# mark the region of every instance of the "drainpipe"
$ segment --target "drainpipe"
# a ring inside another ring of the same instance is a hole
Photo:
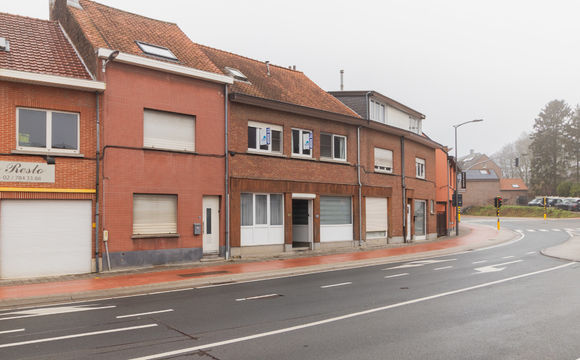
[[[407,224],[407,218],[406,214],[407,210],[406,197],[405,171],[405,147],[404,136],[401,136],[401,163],[402,168],[401,172],[402,186],[402,192],[403,214],[403,239],[405,243],[409,242],[406,237],[407,233],[407,228],[410,224]]]
[[[96,273],[99,273],[99,208],[99,173],[100,141],[100,107],[99,103],[100,101],[100,97],[98,92],[96,92],[96,157],[96,177],[95,194],[96,198],[95,205],[96,206],[95,211],[95,257]]]
[[[226,242],[225,259],[229,261],[230,255],[230,234],[229,230],[230,224],[230,205],[229,182],[229,164],[228,141],[228,85],[224,83],[224,95],[225,127],[225,198],[226,215],[225,222],[225,232]]]
[[[361,126],[357,126],[357,169],[358,191],[358,201],[359,223],[359,246],[362,246],[362,185],[361,181],[360,162],[360,132]]]
[[[450,163],[447,152],[446,155],[446,165],[447,163],[446,172],[447,179],[446,196],[446,207],[449,211],[447,212],[446,223],[447,221],[446,231],[446,235],[449,235],[449,227],[451,216],[451,208],[449,200],[450,185],[449,181],[450,169]]]

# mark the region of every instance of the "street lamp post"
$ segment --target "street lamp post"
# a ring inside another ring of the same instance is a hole
[[[459,217],[457,209],[458,201],[458,184],[457,177],[458,179],[457,168],[458,155],[457,144],[457,128],[463,125],[474,122],[480,122],[484,120],[482,119],[475,119],[473,120],[467,121],[459,124],[453,125],[455,133],[455,188],[454,193],[456,209],[455,214],[456,236],[460,235],[459,234],[459,222],[458,224]]]

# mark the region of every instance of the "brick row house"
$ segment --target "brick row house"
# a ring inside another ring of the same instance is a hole
[[[58,90],[2,80],[2,125],[10,136],[2,141],[4,161],[43,162],[42,167],[56,166],[56,181],[48,184],[3,182],[0,194],[0,220],[6,218],[5,199],[22,198],[27,206],[35,199],[87,200],[90,205],[88,250],[83,258],[91,267],[65,270],[61,273],[87,272],[102,269],[190,262],[213,256],[239,256],[365,245],[381,245],[430,239],[437,236],[438,186],[436,152],[446,149],[422,134],[423,114],[376,92],[326,93],[301,72],[193,43],[177,25],[136,15],[86,0],[50,0],[51,21],[25,19],[50,24],[69,46],[71,61],[58,63],[74,73],[64,75],[81,79],[85,87]],[[27,134],[16,132],[19,108],[51,111],[76,114],[80,137],[77,148],[58,153],[47,146],[32,156],[22,151]],[[33,261],[48,265],[56,261],[52,254],[39,253],[22,262]],[[1,277],[41,276],[49,273],[16,273],[0,273]],[[69,258],[76,256],[72,244],[57,244]],[[0,251],[15,235],[5,235],[0,227]],[[69,190],[24,191],[17,189],[42,187]],[[344,100],[346,96],[353,96],[356,104]],[[47,224],[56,234],[66,226],[55,228]],[[43,98],[44,92],[60,99]],[[63,43],[54,43],[55,48],[63,48]],[[64,213],[58,216],[72,222]]]
[[[57,22],[0,13],[0,278],[33,277],[96,271],[93,222],[95,218],[96,188],[96,145],[97,99],[105,89],[105,83],[96,80],[79,57],[71,43]]]

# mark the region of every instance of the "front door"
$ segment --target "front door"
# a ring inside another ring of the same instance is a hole
[[[426,202],[421,200],[415,200],[414,218],[415,224],[415,228],[414,239],[418,240],[422,240],[426,239]]]
[[[312,200],[296,199],[292,199],[292,233],[293,247],[310,247],[312,242]]]
[[[203,254],[215,254],[219,252],[219,245],[220,241],[219,236],[220,231],[219,216],[219,196],[203,196]]]

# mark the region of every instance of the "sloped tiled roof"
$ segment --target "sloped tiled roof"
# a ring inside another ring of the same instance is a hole
[[[110,7],[89,0],[79,0],[82,10],[74,6],[68,6],[69,11],[79,24],[88,40],[95,49],[104,48],[120,51],[124,53],[156,59],[214,73],[223,74],[207,57],[196,44],[191,41],[176,24],[153,19]],[[136,41],[168,48],[177,58],[178,62],[145,54],[137,45]]]
[[[466,173],[466,177],[468,181],[471,180],[492,180],[496,181],[500,179],[498,177],[494,170],[490,169],[484,169],[482,170],[467,170]]]
[[[37,73],[83,79],[93,79],[79,58],[57,22],[38,19],[3,13],[0,13],[0,36],[9,41],[9,51],[0,51],[0,68],[10,70]]]
[[[528,188],[525,184],[523,180],[520,178],[502,178],[504,179],[500,179],[500,190],[503,191],[517,191],[528,190]]]
[[[322,89],[306,76],[302,72],[274,65],[269,64],[270,75],[268,75],[267,65],[263,62],[206,46],[199,45],[206,55],[223,71],[227,66],[241,71],[247,78],[250,83],[235,81],[232,87],[232,91],[238,93],[270,100],[282,102],[359,118],[360,116],[337,99]]]

